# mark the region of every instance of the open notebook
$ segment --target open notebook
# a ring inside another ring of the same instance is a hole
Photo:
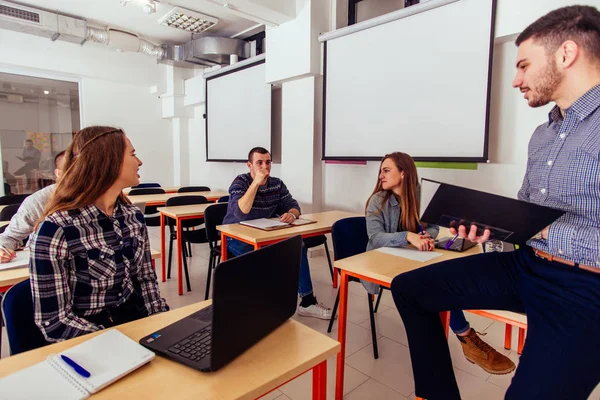
[[[5,270],[25,267],[29,265],[30,253],[29,249],[15,252],[16,256],[12,261],[5,263],[0,263],[0,271]]]
[[[259,219],[241,221],[240,224],[268,231],[273,230],[292,227],[315,223],[316,221],[300,218],[296,219],[291,223],[280,222],[279,218],[261,218]]]
[[[57,355],[51,355],[44,361],[0,379],[0,392],[3,398],[18,399],[35,399],[39,398],[48,399],[75,400],[84,399],[95,393],[153,359],[156,355],[151,351],[146,349],[117,330],[110,329],[89,340],[71,348]],[[90,378],[85,378],[80,375],[59,356],[66,355],[90,373]]]

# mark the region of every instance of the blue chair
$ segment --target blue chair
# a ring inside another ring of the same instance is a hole
[[[162,186],[158,183],[141,183],[136,186],[132,187],[132,189],[147,188],[159,188]]]
[[[205,300],[207,300],[209,296],[212,271],[221,262],[221,247],[220,238],[221,240],[220,232],[215,228],[219,225],[222,225],[224,217],[226,216],[228,205],[225,203],[218,203],[206,208],[204,213],[206,237],[208,241],[210,250],[209,262],[205,295]]]
[[[332,227],[332,237],[335,259],[337,260],[349,257],[365,252],[368,242],[368,236],[366,226],[366,217],[350,217],[335,222]],[[378,360],[378,351],[374,313],[373,300],[371,295],[367,292],[372,338],[374,358]],[[336,316],[339,303],[339,289],[338,291],[328,329],[328,333],[331,332],[334,320]],[[350,277],[348,281],[359,282],[358,278]]]
[[[218,199],[217,202],[218,203],[225,203],[229,201],[229,195],[225,196],[223,196]]]
[[[182,187],[178,189],[178,193],[201,192],[208,191],[210,191],[210,188],[206,186],[188,186],[186,187]]]
[[[12,286],[5,294],[2,301],[2,313],[6,326],[11,356],[17,354],[44,346],[48,344],[39,328],[35,323],[33,317],[34,311],[30,283],[29,279]]]

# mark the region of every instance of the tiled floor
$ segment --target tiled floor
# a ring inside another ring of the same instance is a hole
[[[413,379],[405,331],[389,292],[385,292],[376,319],[376,323],[380,356],[378,360],[373,359],[369,318],[365,291],[360,284],[351,282],[349,292],[349,306],[347,336],[347,351],[345,381],[345,399],[352,400],[392,399],[397,400],[415,399]],[[487,400],[502,399],[513,375],[497,376],[489,374],[465,360],[458,340],[451,334],[449,342],[457,380],[464,400]],[[192,290],[179,297],[177,292],[176,265],[174,256],[172,279],[160,284],[161,292],[172,309],[203,300],[208,262],[208,245],[193,245],[193,256],[189,261]],[[329,306],[333,305],[337,291],[331,287],[331,278],[325,256],[309,258],[315,293],[320,301]],[[518,363],[517,351],[503,350],[504,325],[476,315],[466,314],[474,329],[487,334],[483,339]],[[262,398],[268,400],[302,400],[311,398],[311,376],[308,372]],[[294,316],[295,319],[325,334],[329,321]],[[335,357],[328,360],[328,398],[333,399],[335,388]],[[150,228],[150,237],[153,248],[160,249],[159,228]],[[589,398],[593,400],[600,400],[600,385]],[[7,356],[7,343],[4,335],[2,357]],[[337,323],[329,336],[337,339]],[[513,335],[513,348],[516,348],[517,333],[515,328]]]

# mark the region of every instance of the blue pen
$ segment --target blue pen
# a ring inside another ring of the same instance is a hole
[[[71,367],[80,375],[86,378],[88,378],[92,375],[90,373],[70,358],[64,355],[61,355],[62,360],[64,361]]]
[[[453,238],[446,243],[445,248],[446,250],[450,249],[450,248],[459,235],[457,233]]]
[[[419,230],[421,235],[425,235],[425,233],[421,224],[419,224]]]

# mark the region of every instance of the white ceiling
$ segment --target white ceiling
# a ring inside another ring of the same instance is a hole
[[[218,24],[204,33],[195,36],[205,35],[231,37],[258,25],[258,22],[235,15],[222,5],[225,1],[217,0],[163,0],[157,1],[156,13],[148,15],[144,14],[142,9],[147,0],[131,0],[126,6],[122,6],[119,0],[17,0],[20,4],[53,11],[85,19],[93,26],[115,28],[136,34],[157,44],[179,44],[191,40],[190,33],[158,24],[158,20],[174,7],[180,7],[218,18]]]

